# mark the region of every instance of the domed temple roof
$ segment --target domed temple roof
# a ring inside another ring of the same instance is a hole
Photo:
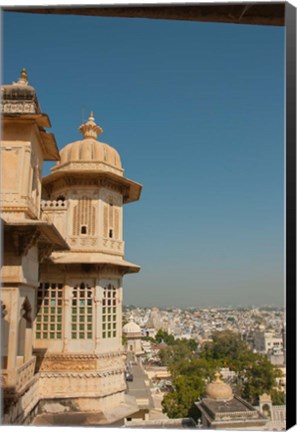
[[[60,162],[51,170],[55,171],[55,170],[71,164],[71,169],[81,169],[83,164],[87,162],[100,163],[104,164],[107,171],[111,168],[112,171],[116,170],[118,174],[121,174],[122,170],[121,160],[119,154],[114,148],[107,144],[97,140],[97,136],[103,132],[102,128],[96,124],[92,111],[88,120],[88,121],[81,125],[79,129],[83,135],[83,139],[67,144],[60,152]]]
[[[79,185],[86,181],[92,184],[110,185],[112,188],[117,187],[120,192],[123,196],[123,203],[133,202],[139,199],[142,187],[141,185],[125,177],[119,154],[114,148],[109,145],[99,141],[97,138],[103,131],[101,127],[96,124],[92,111],[89,118],[79,129],[83,136],[82,140],[75,141],[68,144],[60,150],[60,159],[55,166],[51,168],[51,173],[43,178],[42,182],[43,186],[43,198],[47,200],[54,190],[71,185]]]
[[[123,326],[123,333],[127,334],[136,333],[141,333],[141,328],[133,321],[131,321],[129,322]]]
[[[220,378],[220,374],[218,371],[215,375],[216,379],[212,382],[207,385],[206,390],[206,395],[207,397],[212,399],[225,401],[230,400],[233,398],[233,392],[231,386],[223,382]]]

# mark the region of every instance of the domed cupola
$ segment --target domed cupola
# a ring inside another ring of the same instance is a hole
[[[52,170],[54,173],[56,170],[79,171],[91,170],[112,172],[118,175],[123,175],[123,171],[119,154],[114,148],[107,144],[97,140],[97,138],[103,131],[101,127],[96,124],[93,113],[91,111],[88,121],[81,125],[79,129],[83,136],[82,140],[77,141],[67,144],[60,152],[60,161]]]
[[[206,394],[207,398],[208,398],[220,401],[227,401],[233,399],[233,392],[231,386],[223,382],[220,378],[220,373],[216,371],[215,377],[215,381],[212,382],[207,385],[206,390]]]
[[[123,333],[127,335],[136,334],[141,333],[141,329],[135,322],[131,320],[126,324],[123,327]]]

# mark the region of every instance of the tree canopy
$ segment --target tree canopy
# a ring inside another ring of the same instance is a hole
[[[233,390],[254,405],[258,404],[259,396],[264,393],[270,394],[274,403],[281,404],[285,399],[285,394],[276,390],[276,378],[282,373],[271,364],[266,356],[252,352],[247,343],[241,339],[239,334],[227,330],[220,332],[214,332],[213,340],[205,345],[198,355],[193,345],[186,340],[176,341],[166,349],[159,352],[160,362],[168,367],[172,377],[173,390],[165,395],[162,402],[163,410],[170,418],[193,416],[194,402],[198,401],[204,394],[206,385],[214,378],[214,373],[218,368],[227,367],[236,373],[235,377],[231,383]]]

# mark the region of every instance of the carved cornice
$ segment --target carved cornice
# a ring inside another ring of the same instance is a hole
[[[33,354],[37,356],[41,356],[45,359],[56,360],[56,361],[65,360],[78,361],[83,360],[104,359],[112,359],[117,357],[121,357],[123,355],[123,351],[119,351],[108,353],[97,354],[93,353],[92,354],[76,353],[48,353],[44,355],[36,350]]]
[[[9,100],[11,101],[2,101],[2,104],[0,105],[0,109],[2,113],[6,114],[7,113],[11,114],[16,113],[28,114],[29,113],[33,114],[37,112],[37,106],[35,102],[26,102],[28,101],[21,102],[17,100],[15,101]]]
[[[61,378],[68,377],[80,379],[81,378],[86,379],[103,378],[107,377],[111,375],[121,375],[125,372],[123,368],[119,369],[110,371],[104,371],[100,372],[96,371],[90,372],[59,372],[43,371],[39,373],[41,379],[42,378]]]

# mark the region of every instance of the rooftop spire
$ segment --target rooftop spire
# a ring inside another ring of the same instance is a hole
[[[25,68],[23,68],[21,72],[21,75],[17,83],[17,84],[28,85],[28,81],[27,72]]]
[[[91,111],[88,121],[83,124],[79,127],[80,132],[83,134],[84,139],[89,138],[97,138],[97,136],[103,132],[103,129],[95,123],[95,120],[93,112]]]

